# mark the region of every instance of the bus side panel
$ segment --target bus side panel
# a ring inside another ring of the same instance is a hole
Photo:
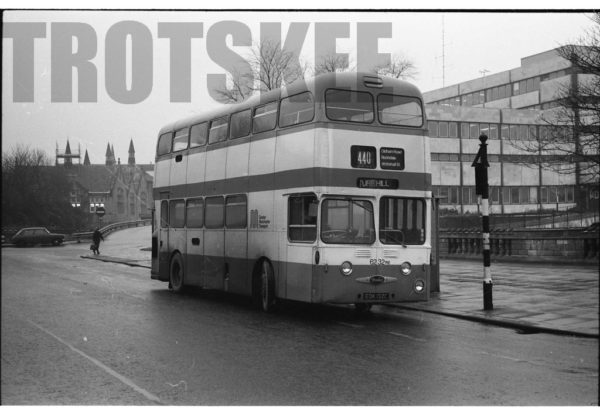
[[[251,295],[252,290],[251,285],[251,266],[249,267],[249,262],[247,257],[248,243],[248,230],[225,230],[225,250],[226,274],[225,281],[226,283],[225,290],[236,294]]]
[[[200,228],[187,228],[187,237],[186,241],[187,245],[185,276],[186,274],[186,285],[203,286],[202,278],[204,243],[204,231]]]
[[[203,278],[203,287],[207,289],[213,289],[224,290],[224,285],[225,274],[224,229],[206,229],[204,233],[204,255]]]
[[[154,175],[154,187],[156,188],[165,187],[169,187],[170,177],[170,159],[162,159],[156,161],[154,168],[155,168]]]
[[[314,150],[315,132],[314,128],[284,135],[280,135],[276,138],[277,142],[275,156],[275,172],[279,172],[288,170],[305,169],[310,169],[315,165]],[[311,184],[312,180],[305,180]]]
[[[225,177],[225,171],[226,167],[225,165],[227,157],[227,149],[222,148],[207,152],[206,158],[205,177],[205,188],[204,195],[209,196],[218,194],[222,194]]]
[[[198,188],[199,187],[190,188],[190,186],[201,186],[205,179],[205,163],[206,153],[200,149],[192,149],[188,157],[187,168],[187,183],[189,184],[187,194],[191,197],[198,197],[204,195],[204,191]]]
[[[311,302],[312,298],[312,270],[313,244],[290,244],[287,244],[287,260],[286,291],[288,299],[307,302]]]
[[[279,276],[281,272],[279,266],[278,236],[275,231],[273,215],[274,199],[274,191],[262,191],[248,193],[248,210],[249,214],[248,231],[248,243],[247,256],[250,263],[249,269],[253,268],[255,262],[264,257],[270,260],[275,270],[276,288],[280,283],[281,279]]]
[[[188,155],[184,152],[179,152],[177,153],[173,153],[170,162],[170,171],[169,178],[171,186],[182,185],[187,185],[187,171]]]
[[[226,178],[230,179],[248,176],[249,159],[250,143],[244,143],[239,145],[231,146],[227,149]],[[242,192],[246,190],[246,186],[242,185],[237,191]]]
[[[250,143],[249,160],[249,174],[253,176],[260,175],[271,175],[274,171],[275,137],[270,137],[260,140],[254,140]],[[267,186],[263,186],[262,190],[270,189],[272,188],[272,184]],[[267,132],[263,134],[267,136],[273,134],[275,132]],[[271,178],[271,184],[273,179]],[[251,187],[250,191],[253,191]]]

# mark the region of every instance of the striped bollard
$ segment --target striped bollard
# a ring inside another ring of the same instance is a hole
[[[487,136],[483,134],[478,138],[481,142],[478,152],[471,166],[475,167],[476,189],[476,193],[480,198],[481,205],[480,210],[482,217],[483,264],[484,268],[483,289],[483,294],[484,310],[493,310],[492,291],[492,279],[490,263],[490,233],[489,210],[489,195],[488,174],[487,169],[489,165],[487,158]]]

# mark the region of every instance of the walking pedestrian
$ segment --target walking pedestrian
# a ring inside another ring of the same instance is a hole
[[[93,251],[95,255],[99,255],[100,253],[99,248],[100,244],[100,240],[104,241],[103,235],[100,230],[96,228],[93,233],[93,237],[92,237],[94,245],[93,246]]]

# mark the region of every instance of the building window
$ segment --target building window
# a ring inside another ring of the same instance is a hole
[[[461,139],[468,139],[469,137],[469,123],[461,123],[461,136],[460,134]]]
[[[446,138],[448,137],[448,122],[440,122],[439,125],[439,137]]]
[[[455,122],[449,122],[449,137],[452,138],[457,138],[458,136],[457,123]]]
[[[478,139],[480,134],[479,129],[479,124],[477,123],[471,123],[470,126],[470,138],[473,139]]]
[[[432,137],[438,137],[439,135],[439,129],[438,122],[434,121],[429,121],[428,126],[429,132],[429,136]]]

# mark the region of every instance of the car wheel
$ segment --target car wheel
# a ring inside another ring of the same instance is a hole
[[[53,246],[57,246],[61,245],[62,241],[59,239],[55,239],[52,242],[52,244]]]

